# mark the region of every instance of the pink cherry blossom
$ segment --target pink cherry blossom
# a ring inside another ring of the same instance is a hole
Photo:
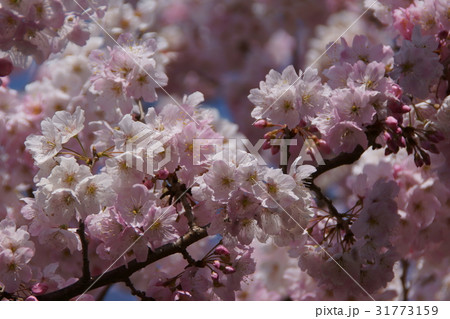
[[[153,300],[449,300],[448,252],[450,211],[449,72],[449,6],[446,0],[393,0],[365,1],[319,0],[315,1],[273,0],[181,1],[127,0],[48,0],[0,1],[0,286],[0,300],[94,300],[111,297],[107,290],[120,282],[136,299]]]

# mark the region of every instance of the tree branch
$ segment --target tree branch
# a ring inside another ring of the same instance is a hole
[[[402,290],[403,294],[402,293],[403,301],[408,301],[409,286],[408,285],[407,278],[407,274],[409,266],[409,262],[407,260],[403,259],[401,261],[402,270],[402,274],[400,279],[401,281],[402,286]]]
[[[322,192],[321,188],[316,185],[315,185],[314,181],[307,181],[306,180],[305,185],[307,187],[316,194],[316,197],[318,201],[322,201],[327,205],[330,215],[331,215],[336,218],[339,222],[342,221],[342,217],[337,210],[333,204],[332,200],[331,200]]]
[[[319,176],[324,173],[330,170],[338,167],[343,165],[347,165],[355,163],[361,156],[366,150],[359,144],[353,151],[352,153],[342,153],[336,157],[332,159],[328,160],[324,160],[325,165],[320,165],[314,173],[309,177],[312,181]],[[382,147],[376,143],[376,138],[382,133],[384,129],[384,124],[378,121],[371,125],[366,128],[366,134],[368,142],[368,147],[377,148]]]
[[[342,153],[336,157],[330,160],[324,160],[325,164],[318,166],[316,171],[310,176],[310,179],[313,180],[322,174],[328,171],[343,165],[347,165],[352,164],[358,160],[365,151],[362,146],[358,145],[352,153]]]
[[[186,195],[186,193],[183,194],[181,198],[181,202],[184,208],[186,217],[188,221],[188,225],[192,228],[192,227],[196,227],[195,218],[192,212],[192,208]]]
[[[107,294],[112,285],[112,284],[105,286],[99,294],[96,299],[96,301],[103,301],[103,300]]]
[[[83,263],[82,276],[80,280],[85,281],[89,281],[91,278],[89,261],[88,254],[88,242],[85,235],[85,226],[84,221],[80,219],[79,224],[79,228],[77,229],[77,233],[79,236],[81,241],[82,247]]]
[[[341,166],[355,163],[366,150],[360,145],[357,146],[352,153],[342,153],[330,160],[324,160],[325,164],[317,167],[316,171],[307,178],[304,181],[305,186],[314,192],[318,201],[323,201],[328,208],[328,213],[336,219],[339,225],[345,232],[346,239],[352,241],[353,235],[349,227],[349,222],[343,218],[342,214],[340,214],[333,204],[332,200],[328,198],[314,182],[315,179],[322,174],[328,171]],[[376,138],[380,135],[383,130],[383,124],[378,121],[376,123],[368,127],[366,133],[369,147],[377,148],[382,147],[376,143]]]
[[[147,297],[145,293],[146,292],[141,291],[136,289],[130,279],[131,278],[126,278],[125,281],[124,281],[127,287],[130,288],[132,295],[139,297],[141,300],[146,301],[155,301],[155,299],[150,297]]]
[[[204,238],[208,235],[205,227],[194,226],[188,232],[173,243],[169,243],[160,247],[154,251],[150,252],[146,260],[142,262],[138,262],[134,259],[126,265],[124,265],[109,271],[101,276],[94,277],[87,281],[80,280],[69,286],[56,291],[39,296],[36,297],[41,301],[58,300],[69,300],[83,293],[92,285],[91,290],[107,285],[119,282],[123,282],[134,273],[159,260],[175,253],[180,253],[190,245]]]

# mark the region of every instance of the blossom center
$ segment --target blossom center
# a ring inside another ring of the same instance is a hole
[[[222,185],[228,187],[230,187],[234,181],[234,180],[228,177],[223,177],[222,180]]]
[[[267,185],[267,189],[269,194],[276,194],[278,190],[277,185],[275,184],[268,183]]]

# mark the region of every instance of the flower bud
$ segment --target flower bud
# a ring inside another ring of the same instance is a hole
[[[213,266],[218,269],[222,268],[221,267],[221,264],[219,260],[214,260],[213,262]]]
[[[211,273],[211,278],[215,281],[219,279],[219,276],[217,272],[213,271]]]
[[[268,126],[268,122],[264,119],[259,119],[261,120],[257,120],[254,124],[253,122],[253,126],[257,127],[258,128],[266,128]]]
[[[35,296],[31,295],[29,296],[24,300],[27,301],[38,301],[38,300]]]
[[[398,121],[392,116],[388,116],[385,121],[385,123],[389,128],[394,129],[397,127],[398,123]]]
[[[401,113],[406,113],[410,112],[411,108],[407,105],[405,104],[403,104],[401,108]]]
[[[424,163],[422,159],[417,152],[416,154],[415,152],[414,157],[414,162],[417,167],[419,167],[423,166]]]
[[[275,155],[279,152],[280,148],[277,144],[275,147],[274,145],[271,149],[272,156],[273,155]]]
[[[31,291],[35,294],[44,294],[48,289],[48,285],[41,283],[37,283],[31,287]]]
[[[224,246],[223,245],[219,245],[215,250],[215,254],[220,255],[228,255],[226,256],[230,255],[230,253],[228,249]]]
[[[157,175],[155,175],[157,179],[163,180],[167,179],[169,175],[169,171],[165,168],[164,168],[160,170],[155,174]]]
[[[151,190],[149,189],[153,188],[154,184],[152,180],[153,179],[150,179],[147,177],[146,176],[142,182],[143,185],[147,187],[147,189]]]
[[[262,148],[264,150],[270,149],[271,148],[270,141],[271,140],[265,139],[267,140],[263,143]]]
[[[427,152],[423,151],[421,152],[421,156],[426,166],[427,164],[427,166],[431,165],[431,161],[430,156]]]
[[[397,84],[393,84],[390,91],[391,91],[391,92],[398,100],[401,97],[403,92],[402,93],[402,88]]]
[[[231,266],[225,266],[224,270],[223,268],[223,273],[226,274],[231,274],[235,272],[236,271],[235,268],[234,268]]]

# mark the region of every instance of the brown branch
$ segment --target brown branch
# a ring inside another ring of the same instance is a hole
[[[324,160],[325,164],[317,167],[317,170],[309,177],[313,180],[322,174],[328,171],[341,166],[355,163],[361,156],[365,151],[363,147],[358,145],[352,153],[342,153],[336,157],[330,160]]]
[[[353,151],[352,153],[342,153],[336,157],[332,159],[328,160],[324,160],[325,164],[318,167],[316,171],[309,177],[312,181],[319,176],[324,173],[330,170],[341,166],[355,163],[361,156],[366,150],[359,144]],[[378,121],[371,125],[366,128],[366,134],[368,142],[368,147],[377,148],[382,147],[376,143],[376,138],[382,133],[384,129],[384,124]]]
[[[407,260],[403,259],[401,261],[402,270],[402,274],[400,279],[401,281],[402,287],[402,291],[403,301],[408,301],[409,286],[408,285],[407,278],[407,274],[409,266],[409,262]]]
[[[89,262],[88,253],[88,242],[85,235],[85,226],[84,221],[80,219],[79,224],[79,228],[77,229],[77,233],[79,236],[81,241],[82,247],[83,263],[82,276],[80,280],[85,281],[89,281],[91,278]]]
[[[334,205],[331,199],[330,200],[314,182],[317,177],[328,171],[341,166],[355,163],[366,150],[359,144],[351,153],[342,153],[330,160],[324,160],[325,164],[317,167],[315,172],[304,181],[305,186],[315,193],[317,200],[325,203],[328,208],[328,213],[335,218],[342,230],[344,230],[346,234],[347,240],[352,241],[353,235],[349,227],[349,222],[343,218],[342,214],[340,214]],[[376,148],[381,147],[376,142],[376,138],[380,135],[383,129],[383,124],[377,121],[376,123],[368,127],[366,133],[369,147]]]
[[[342,222],[342,217],[337,210],[334,205],[331,199],[330,199],[322,192],[321,188],[316,185],[315,185],[314,181],[306,181],[307,182],[304,182],[305,186],[315,193],[316,197],[318,201],[323,201],[327,206],[329,210],[329,214],[336,218],[338,222]]]
[[[131,278],[126,278],[124,282],[125,282],[125,284],[130,290],[132,294],[133,295],[139,297],[141,300],[146,301],[155,301],[155,299],[150,297],[146,296],[145,292],[141,291],[136,289],[130,279]]]
[[[206,228],[195,226],[184,235],[174,242],[162,246],[152,252],[150,252],[145,261],[139,262],[134,259],[126,265],[124,265],[109,271],[103,275],[94,277],[87,281],[80,280],[69,286],[56,291],[45,294],[37,297],[40,301],[61,300],[69,300],[85,292],[89,287],[89,290],[95,289],[107,285],[119,282],[125,282],[132,274],[161,259],[173,254],[180,253],[190,245],[198,241],[207,236]]]
[[[189,264],[190,265],[195,265],[196,263],[196,262],[188,252],[186,249],[183,249],[181,252],[183,256],[183,257]]]
[[[288,173],[288,165],[291,154],[290,151],[290,145],[288,144],[286,148],[287,153],[286,156],[286,164],[284,165],[280,165],[280,167],[285,175],[286,174]],[[285,129],[284,127],[284,134],[283,139],[292,139],[297,134],[290,130],[286,127]]]
[[[181,201],[185,211],[185,215],[188,221],[188,223],[191,228],[196,226],[195,219],[195,218],[192,212],[192,208],[186,195],[186,193],[185,192],[182,196]]]
[[[112,286],[112,284],[105,286],[96,298],[96,301],[103,301],[109,290]]]

